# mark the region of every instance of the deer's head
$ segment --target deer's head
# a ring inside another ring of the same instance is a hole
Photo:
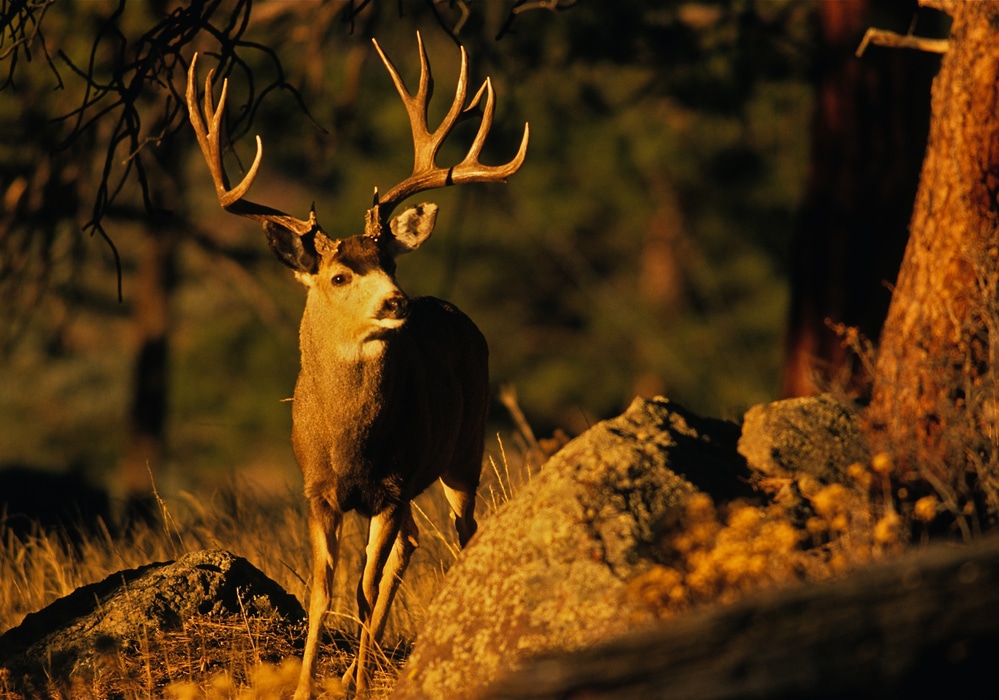
[[[308,288],[312,303],[318,303],[334,318],[339,333],[363,341],[380,337],[404,324],[407,312],[407,299],[394,280],[395,257],[417,249],[430,237],[436,220],[437,205],[425,203],[406,210],[391,220],[386,231],[376,236],[367,233],[344,239],[332,239],[316,226],[313,231],[302,235],[278,222],[265,221],[263,225],[269,245],[275,256],[293,270],[298,280]]]
[[[441,124],[431,133],[427,123],[427,109],[432,93],[432,79],[422,38],[417,34],[421,66],[420,82],[415,96],[407,90],[395,67],[376,42],[372,41],[389,73],[408,113],[414,142],[414,165],[412,174],[381,197],[376,187],[373,205],[366,213],[364,234],[344,239],[333,239],[322,231],[313,209],[306,221],[245,199],[262,161],[262,141],[258,135],[256,157],[242,181],[231,188],[223,166],[220,139],[220,126],[227,94],[227,80],[223,84],[217,109],[212,102],[212,71],[205,81],[204,116],[197,103],[196,72],[197,55],[192,59],[188,74],[187,100],[191,122],[210,170],[221,206],[232,213],[262,222],[271,250],[309,288],[310,302],[322,301],[335,316],[342,331],[364,339],[403,325],[406,314],[406,298],[394,281],[395,257],[419,248],[432,234],[438,207],[430,203],[419,204],[392,218],[393,211],[406,198],[426,190],[462,183],[503,181],[519,169],[526,155],[529,133],[527,124],[517,156],[502,166],[485,166],[478,159],[493,121],[494,93],[488,77],[467,106],[467,56],[461,48],[461,67],[455,97]],[[474,113],[485,95],[480,127],[464,160],[446,169],[436,164],[437,151],[458,121]],[[210,117],[207,129],[204,117]]]

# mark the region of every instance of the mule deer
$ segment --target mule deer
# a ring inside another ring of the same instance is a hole
[[[374,205],[366,212],[364,234],[338,240],[327,236],[317,222],[314,207],[306,221],[245,199],[262,161],[262,143],[258,135],[256,157],[241,183],[231,187],[224,169],[219,133],[228,89],[224,80],[217,109],[213,105],[211,72],[205,82],[204,117],[197,103],[196,55],[188,72],[187,101],[192,123],[224,210],[262,222],[270,248],[308,289],[300,331],[301,370],[294,390],[292,446],[305,480],[313,564],[308,629],[296,698],[308,698],[323,618],[329,606],[344,513],[354,510],[369,518],[363,569],[357,592],[360,626],[359,651],[343,680],[361,695],[366,691],[369,657],[384,631],[388,610],[417,542],[418,531],[411,512],[411,500],[439,478],[454,516],[460,545],[464,547],[475,532],[474,505],[480,475],[488,397],[487,342],[471,320],[449,303],[432,297],[407,298],[394,281],[395,257],[419,248],[431,235],[437,212],[436,204],[419,204],[390,219],[397,204],[418,192],[454,184],[503,181],[522,166],[530,134],[526,123],[518,154],[503,166],[481,165],[479,155],[494,118],[494,92],[488,78],[466,108],[467,58],[463,48],[456,95],[441,125],[431,133],[426,118],[433,84],[425,48],[418,33],[421,72],[417,94],[410,94],[393,64],[373,42],[408,112],[415,149],[413,173],[382,197],[376,188]],[[458,120],[479,104],[485,95],[480,126],[464,160],[447,169],[436,164],[437,151]]]

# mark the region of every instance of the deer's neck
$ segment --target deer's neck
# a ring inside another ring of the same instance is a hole
[[[307,305],[300,329],[301,368],[295,392],[295,421],[305,421],[315,430],[329,430],[328,439],[338,442],[363,440],[382,415],[392,376],[390,340],[369,341],[359,345],[354,339],[345,339],[336,319]]]

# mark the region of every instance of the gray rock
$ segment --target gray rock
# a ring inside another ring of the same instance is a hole
[[[658,549],[654,546],[663,525],[674,520],[687,500],[701,488],[726,499],[744,492],[747,473],[734,448],[739,429],[734,424],[699,418],[665,399],[635,400],[625,414],[597,425],[559,451],[530,483],[485,523],[450,572],[443,587],[430,608],[412,654],[399,679],[393,698],[475,698],[489,683],[538,654],[579,649],[652,622],[649,612],[628,602],[625,591],[629,581],[654,563]]]
[[[593,700],[646,700],[660,698],[768,698],[975,698],[990,695],[995,687],[995,662],[999,649],[999,539],[994,534],[968,546],[938,544],[856,571],[842,579],[760,592],[730,606],[716,606],[576,652],[536,658],[496,684],[484,695],[491,700],[551,700],[583,697]]]
[[[292,624],[305,620],[305,613],[298,601],[246,560],[223,550],[192,552],[173,562],[157,563],[113,574],[102,581],[82,587],[35,613],[27,615],[21,624],[0,636],[0,668],[7,668],[14,679],[40,678],[57,685],[68,682],[71,677],[86,677],[98,658],[113,650],[129,651],[156,634],[180,628],[185,620],[201,615],[277,616]]]
[[[790,399],[754,406],[745,414],[738,449],[751,469],[766,476],[781,477],[808,474],[825,483],[839,482],[851,483],[845,472],[847,467],[855,462],[868,463],[870,458],[869,449],[860,431],[857,416],[853,409],[827,394],[816,396]]]

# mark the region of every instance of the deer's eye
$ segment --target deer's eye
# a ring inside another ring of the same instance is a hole
[[[348,273],[340,273],[333,276],[331,280],[333,286],[343,286],[347,284],[351,281],[351,275]]]

